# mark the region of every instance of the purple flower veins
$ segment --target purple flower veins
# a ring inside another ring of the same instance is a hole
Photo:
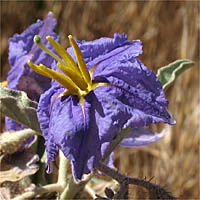
[[[73,174],[76,180],[81,180],[82,176],[91,172],[103,158],[118,130],[128,128],[133,128],[133,130],[128,136],[122,146],[137,146],[149,144],[159,139],[154,134],[143,127],[160,121],[171,124],[176,123],[166,110],[168,103],[164,96],[164,92],[161,84],[153,72],[145,66],[137,57],[142,51],[142,46],[140,41],[127,41],[127,35],[115,33],[114,38],[101,38],[94,41],[88,41],[76,42],[71,35],[69,38],[72,47],[66,50],[49,36],[45,37],[59,54],[57,55],[48,50],[41,41],[39,36],[35,36],[35,41],[41,49],[50,54],[57,62],[52,63],[51,69],[47,68],[43,64],[37,65],[28,60],[28,64],[35,72],[53,79],[51,88],[41,95],[37,111],[38,118],[45,141],[46,150],[48,155],[48,168],[51,172],[51,164],[58,152],[60,147],[66,157],[72,161],[73,170]],[[133,140],[134,136],[137,139]]]

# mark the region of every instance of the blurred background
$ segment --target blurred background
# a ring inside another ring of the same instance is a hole
[[[199,199],[200,194],[199,179],[199,157],[199,149],[200,129],[199,125],[200,113],[200,102],[199,45],[200,5],[198,1],[93,1],[1,1],[1,81],[5,80],[9,69],[8,56],[8,38],[13,36],[13,34],[23,32],[27,27],[38,19],[44,19],[49,11],[53,11],[58,23],[56,31],[60,36],[60,42],[66,47],[70,46],[66,38],[70,33],[76,38],[80,40],[92,40],[104,36],[112,37],[115,32],[123,33],[127,33],[129,40],[140,39],[143,43],[143,54],[139,57],[147,67],[151,68],[156,74],[159,67],[166,65],[175,60],[183,58],[190,59],[196,62],[196,66],[185,72],[167,92],[166,95],[170,102],[168,109],[177,122],[175,126],[171,126],[160,124],[151,126],[152,130],[159,131],[163,128],[167,128],[167,134],[163,139],[156,143],[145,147],[132,149],[124,148],[117,148],[115,156],[115,166],[123,173],[136,178],[145,178],[163,186],[181,199]],[[130,198],[142,199],[146,198],[147,194],[139,188],[134,187],[130,191]]]

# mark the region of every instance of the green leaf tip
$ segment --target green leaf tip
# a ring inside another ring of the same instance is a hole
[[[173,83],[177,77],[187,69],[188,69],[194,66],[195,62],[188,59],[180,59],[171,63],[166,66],[162,67],[158,70],[157,76],[163,87],[164,91],[166,91]]]
[[[41,39],[39,35],[35,35],[34,38],[34,42],[38,44],[39,42],[40,44]]]

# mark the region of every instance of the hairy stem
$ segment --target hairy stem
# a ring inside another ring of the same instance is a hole
[[[13,198],[13,200],[24,200],[35,197],[36,196],[41,195],[45,193],[49,193],[57,191],[62,191],[63,189],[62,185],[57,183],[55,184],[50,184],[45,186],[39,187],[38,187],[33,191],[27,192],[17,197]]]
[[[83,190],[85,186],[91,178],[93,175],[93,173],[92,173],[86,178],[88,179],[78,182],[79,183],[75,182],[75,181],[73,177],[71,177],[70,182],[67,187],[63,192],[60,197],[60,200],[69,199],[73,199],[79,192]],[[130,131],[132,129],[125,129],[127,130],[123,130],[117,134],[118,134],[115,140],[114,139],[109,149],[104,157],[105,158],[101,161],[105,161],[113,151],[123,139]],[[97,171],[96,170],[95,168],[93,172]]]
[[[127,176],[126,176],[111,168],[102,163],[99,163],[98,167],[96,168],[105,174],[111,177],[120,183],[120,185],[124,185],[133,184],[139,186],[141,186],[145,188],[149,191],[149,195],[151,199],[176,199],[171,193],[167,191],[162,187],[160,185],[154,184],[148,181],[142,179],[134,178]]]
[[[94,190],[88,185],[85,186],[85,191],[93,198],[91,199],[95,199],[96,198],[96,194]]]
[[[63,192],[60,197],[60,200],[73,199],[74,199],[75,196],[84,189],[85,185],[86,185],[93,175],[93,173],[91,173],[86,179],[79,182],[75,182],[74,178],[72,177],[74,176],[72,176],[68,185]]]
[[[61,150],[59,152],[59,157],[60,161],[59,166],[58,179],[58,183],[64,186],[62,187],[65,188],[67,184],[67,171],[70,164],[70,161],[66,158]]]

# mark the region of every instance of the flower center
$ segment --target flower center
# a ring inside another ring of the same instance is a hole
[[[77,62],[77,65],[76,63],[73,59],[61,45],[55,41],[52,37],[48,36],[46,38],[54,48],[58,54],[60,56],[58,56],[47,48],[41,41],[40,36],[36,35],[34,38],[34,41],[38,46],[40,48],[51,56],[57,61],[57,65],[59,68],[64,74],[61,73],[51,69],[41,64],[39,65],[33,64],[29,59],[28,64],[35,72],[48,77],[55,80],[65,87],[67,89],[63,93],[59,95],[56,99],[62,96],[69,95],[77,95],[81,101],[81,99],[82,99],[89,93],[96,88],[100,86],[111,85],[108,83],[103,83],[105,82],[97,83],[93,83],[92,80],[93,71],[94,71],[97,65],[93,66],[91,70],[88,70],[82,54],[76,42],[71,35],[68,36],[70,43],[73,48]]]

